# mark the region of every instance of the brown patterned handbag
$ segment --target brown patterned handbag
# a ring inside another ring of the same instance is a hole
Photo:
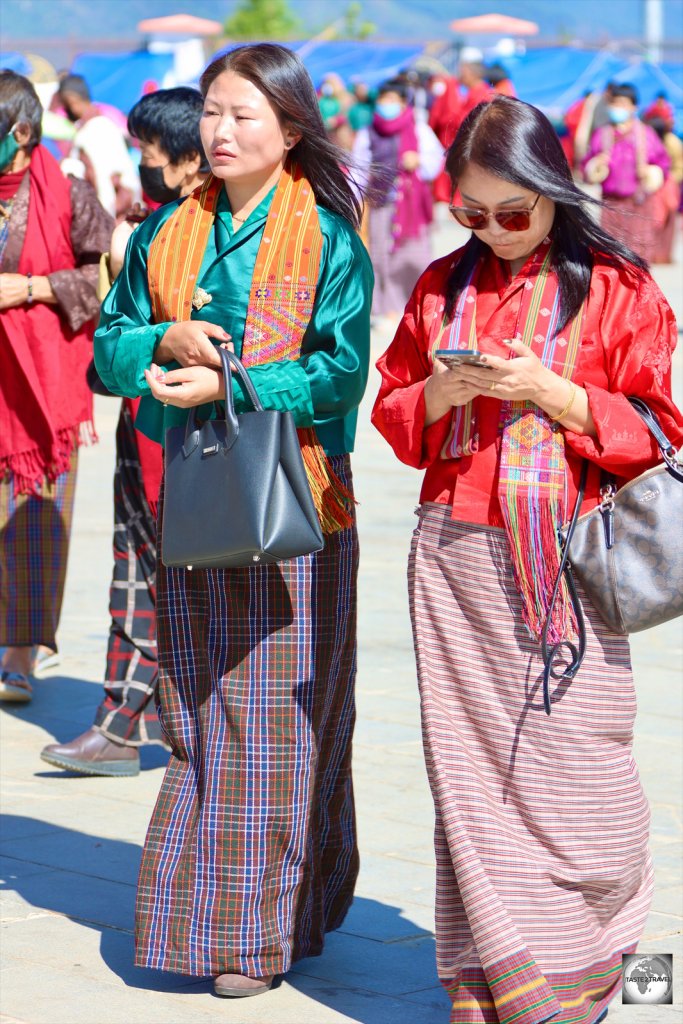
[[[663,432],[657,418],[642,399],[630,398],[630,402],[655,438],[664,461],[618,489],[612,476],[604,479],[599,506],[584,515],[578,514],[583,502],[587,465],[584,461],[575,509],[570,523],[561,529],[563,555],[553,597],[555,601],[564,571],[579,626],[579,645],[565,642],[548,649],[544,628],[542,647],[545,666],[544,681],[544,700],[549,714],[548,679],[570,679],[577,673],[585,652],[585,629],[573,577],[578,579],[596,611],[613,632],[621,634],[635,633],[683,615],[683,467],[677,451]],[[572,657],[571,664],[559,671],[554,665],[566,645]]]

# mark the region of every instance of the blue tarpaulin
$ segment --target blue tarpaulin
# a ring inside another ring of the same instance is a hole
[[[158,54],[141,50],[127,53],[98,53],[82,54],[76,57],[70,70],[74,73],[82,75],[88,83],[94,100],[113,105],[127,114],[135,103],[143,94],[143,87],[146,82],[155,82],[158,87],[162,85],[164,77],[173,68],[173,54],[169,53]]]

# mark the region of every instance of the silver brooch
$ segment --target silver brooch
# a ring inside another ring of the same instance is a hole
[[[201,287],[197,287],[194,292],[192,299],[192,305],[196,310],[200,310],[212,301],[212,295],[202,288]]]

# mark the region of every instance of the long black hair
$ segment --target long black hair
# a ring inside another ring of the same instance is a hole
[[[292,151],[292,158],[300,167],[312,186],[317,202],[343,217],[356,229],[361,225],[362,205],[342,168],[349,163],[348,155],[329,140],[325,130],[314,86],[309,75],[299,57],[286,47],[272,43],[257,43],[238,47],[214,60],[206,69],[200,79],[200,89],[204,98],[214,80],[222,73],[231,71],[250,81],[268,98],[282,122],[286,122],[301,138]]]
[[[590,205],[601,207],[601,203],[585,194],[573,181],[570,168],[552,124],[544,114],[533,106],[514,98],[499,96],[488,102],[481,103],[468,114],[447,153],[445,166],[454,190],[466,166],[472,162],[493,175],[546,197],[555,203],[555,216],[552,230],[554,267],[559,279],[560,304],[559,331],[575,316],[588,294],[595,253],[617,265],[647,269],[647,263],[624,244],[601,229],[590,211]],[[452,317],[458,294],[476,261],[489,248],[473,234],[460,260],[452,271],[447,283],[446,315]]]

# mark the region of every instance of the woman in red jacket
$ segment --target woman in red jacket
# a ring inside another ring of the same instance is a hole
[[[449,151],[445,165],[462,204],[451,212],[474,232],[464,248],[432,264],[419,280],[393,343],[378,364],[383,381],[372,419],[401,460],[425,472],[409,567],[410,600],[420,689],[426,762],[435,803],[437,875],[436,933],[439,974],[452,999],[452,1024],[600,1021],[621,980],[621,954],[636,949],[652,894],[652,869],[647,847],[649,812],[631,753],[635,701],[627,637],[610,633],[582,594],[589,649],[579,674],[550,693],[552,716],[544,714],[539,641],[558,567],[557,528],[573,509],[582,460],[589,460],[586,508],[596,506],[601,468],[627,480],[657,462],[657,449],[626,396],[640,396],[651,405],[674,440],[683,434],[670,394],[670,362],[676,336],[675,318],[640,258],[599,228],[586,210],[586,197],[576,188],[556,134],[544,114],[518,100],[500,97],[471,111]],[[566,594],[550,625],[555,642],[571,639],[575,626]],[[458,363],[453,351],[480,350],[474,364]],[[452,350],[444,362],[434,352]]]

